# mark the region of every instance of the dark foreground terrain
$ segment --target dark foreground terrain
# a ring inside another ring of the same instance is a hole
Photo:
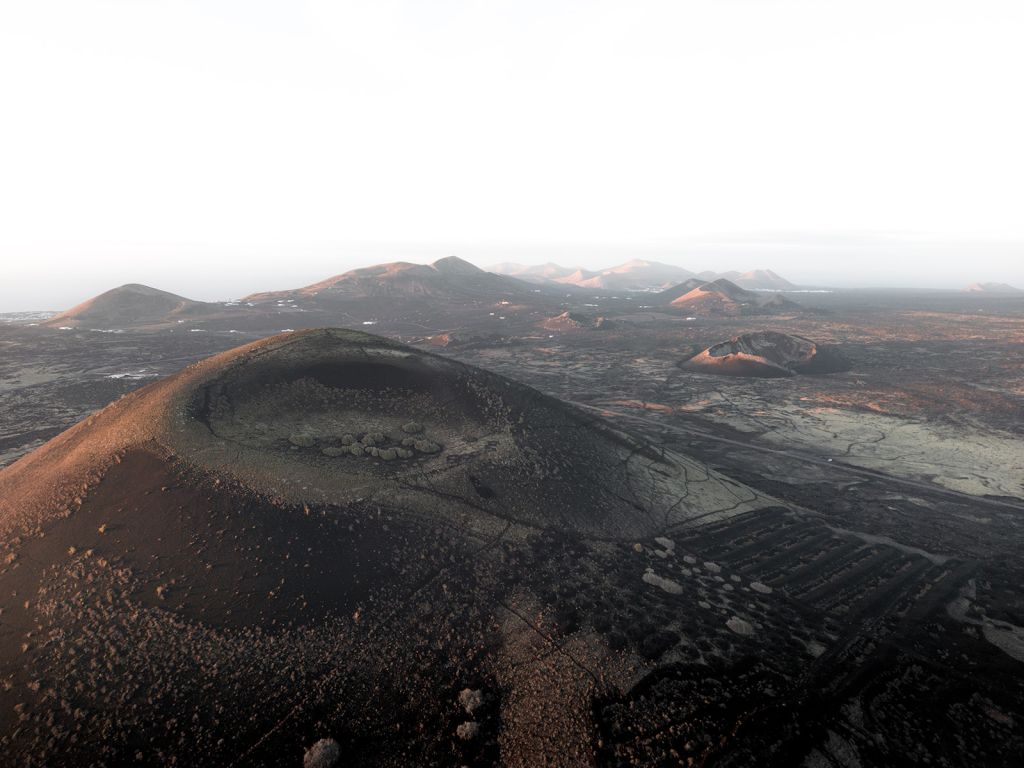
[[[1024,305],[1017,299],[877,293],[794,297],[806,309],[773,317],[695,317],[644,304],[643,294],[433,308],[427,303],[347,305],[348,319],[300,306],[121,333],[12,324],[0,326],[0,439],[8,468],[1,473],[0,731],[4,753],[20,765],[222,764],[300,765],[304,749],[323,737],[339,741],[346,764],[961,766],[1021,765],[1024,752],[1024,486]],[[739,334],[766,328],[842,349],[849,371],[779,379],[721,377],[680,368],[691,355]],[[162,379],[189,363],[279,330],[328,324],[364,328],[526,383],[563,403],[478,371],[366,338],[315,334],[313,351],[281,340],[223,360]],[[15,465],[13,460],[109,402],[150,382],[159,382]],[[552,324],[565,311],[607,317],[611,322]]]

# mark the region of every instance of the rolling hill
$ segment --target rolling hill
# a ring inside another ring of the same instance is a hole
[[[533,294],[537,287],[517,278],[487,272],[460,258],[452,256],[440,259],[428,265],[399,262],[377,265],[350,271],[298,289],[254,294],[243,299],[250,302],[304,298],[327,302],[339,300],[381,297],[417,299],[442,299],[452,301],[494,300],[500,297]]]
[[[746,290],[723,278],[703,284],[672,300],[669,305],[692,314],[722,314],[731,315],[794,311],[800,308],[798,304],[789,300],[778,294],[763,294]]]
[[[1005,283],[983,282],[985,283],[973,283],[964,289],[967,293],[1006,296],[1024,295],[1024,289],[1020,289]]]
[[[52,327],[93,328],[105,329],[132,326],[158,325],[205,314],[219,309],[219,305],[195,301],[164,291],[140,284],[126,284],[103,293],[48,319],[45,324]]]

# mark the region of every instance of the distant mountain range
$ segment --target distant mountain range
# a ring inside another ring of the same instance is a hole
[[[667,287],[695,274],[680,267],[637,259],[615,267],[597,271],[563,267],[553,263],[531,266],[509,263],[500,264],[490,268],[494,272],[541,284],[558,284],[590,289],[619,291],[636,290],[648,290]]]
[[[776,294],[755,293],[723,277],[708,281],[682,268],[638,259],[603,271],[570,270],[551,263],[527,268],[511,264],[499,265],[505,274],[486,271],[453,255],[428,264],[393,262],[352,270],[303,287],[252,294],[236,302],[214,303],[200,302],[143,285],[129,284],[107,291],[49,319],[46,324],[52,327],[103,329],[158,326],[200,318],[225,320],[242,314],[265,313],[268,307],[276,311],[307,311],[334,312],[340,304],[388,299],[416,304],[431,303],[438,308],[498,303],[553,304],[564,302],[566,291],[628,292],[661,289],[653,298],[658,304],[674,306],[689,312],[732,313],[792,308],[798,306]],[[737,279],[747,285],[777,287],[791,284],[768,270],[740,274]],[[564,326],[577,319],[566,315],[554,325]]]
[[[548,281],[557,282],[570,277],[575,273],[584,271],[572,268],[564,267],[552,262],[539,265],[525,265],[509,262],[504,262],[491,267],[489,271],[498,274],[506,275],[532,282],[544,282]]]
[[[622,291],[655,291],[667,289],[687,279],[699,279],[702,283],[725,278],[742,288],[757,290],[791,290],[798,287],[771,270],[754,270],[742,273],[735,271],[720,273],[708,271],[698,273],[679,267],[662,263],[636,259],[615,267],[597,271],[564,267],[551,262],[540,265],[525,265],[513,263],[501,263],[490,268],[493,272],[540,284],[558,284],[575,286],[588,289]]]
[[[573,270],[551,263],[534,266],[499,264],[491,273],[453,255],[428,264],[396,262],[352,270],[303,287],[252,294],[237,302],[214,303],[197,301],[140,284],[129,284],[114,288],[46,320],[44,324],[56,328],[114,329],[128,327],[144,328],[198,319],[226,321],[236,316],[285,311],[320,311],[328,321],[343,303],[378,306],[380,298],[438,309],[460,306],[518,304],[549,308],[561,306],[562,315],[548,318],[554,328],[590,326],[564,309],[567,293],[588,291],[615,292],[645,291],[645,302],[695,315],[746,314],[799,311],[801,306],[785,297],[781,291],[797,287],[769,269],[741,273],[694,273],[679,267],[637,259],[602,271]],[[998,296],[1023,296],[1023,290],[1001,283],[976,283],[963,290],[971,294]]]

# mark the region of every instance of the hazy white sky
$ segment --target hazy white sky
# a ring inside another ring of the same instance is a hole
[[[957,282],[988,279],[1024,282],[1024,114],[1024,4],[1018,0],[684,0],[334,1],[11,0],[0,7],[0,309],[61,305],[68,292],[154,278],[203,298],[294,284],[393,255],[422,260],[452,249],[484,263],[509,257],[536,262],[580,242],[572,261],[597,263],[639,252],[696,269],[772,267],[803,280],[827,257],[841,260],[825,269],[869,284],[909,282],[922,261],[963,256],[965,268],[939,270]],[[895,257],[884,247],[851,261],[850,250],[758,248],[758,244],[880,234],[913,232],[918,245]],[[729,251],[729,263],[696,263],[695,243],[750,243],[752,251]],[[51,295],[38,294],[32,284],[52,269]],[[386,243],[438,244],[390,248]]]

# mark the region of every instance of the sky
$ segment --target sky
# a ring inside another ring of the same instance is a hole
[[[982,279],[1024,284],[1024,101],[1019,94],[1024,62],[1024,4],[1016,0],[628,0],[239,1],[33,0],[0,4],[0,311],[63,307],[122,282],[145,282],[204,300],[305,284],[356,266],[397,259],[424,261],[455,253],[478,263],[564,261],[595,268],[640,255],[698,270],[771,268],[796,281],[850,285],[959,286]]]

